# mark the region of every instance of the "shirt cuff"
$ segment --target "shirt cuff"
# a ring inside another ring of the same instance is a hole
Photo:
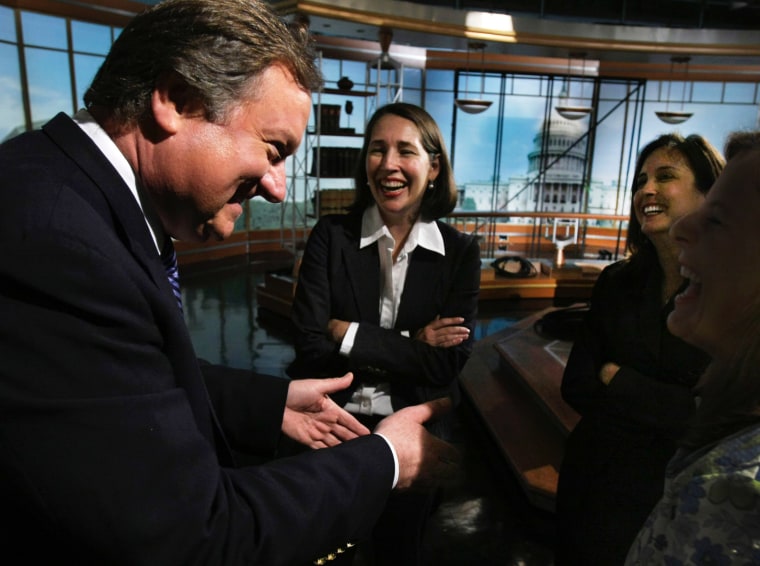
[[[394,476],[392,486],[393,490],[396,486],[398,481],[399,475],[399,467],[398,458],[395,449],[389,439],[383,435],[378,433],[372,433],[378,435],[385,440],[389,447],[392,453],[394,461]]]
[[[344,356],[349,356],[353,347],[355,339],[356,334],[358,330],[359,322],[350,322],[347,330],[344,336],[340,346],[339,353]]]

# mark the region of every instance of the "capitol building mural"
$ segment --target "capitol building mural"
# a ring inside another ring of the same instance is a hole
[[[471,182],[460,187],[460,210],[509,212],[507,211],[536,212],[585,213],[600,215],[628,214],[629,208],[628,196],[619,199],[617,184],[613,181],[606,183],[593,179],[584,191],[584,168],[586,163],[587,143],[585,120],[580,121],[566,120],[554,112],[550,119],[543,122],[539,131],[533,139],[533,149],[527,154],[528,164],[526,174],[513,176],[495,185],[493,181]],[[520,222],[519,217],[512,217],[510,223]]]

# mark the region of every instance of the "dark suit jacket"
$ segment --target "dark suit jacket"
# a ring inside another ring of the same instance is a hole
[[[336,376],[352,370],[355,374],[355,382],[366,380],[390,382],[392,390],[392,401],[395,409],[449,394],[458,402],[457,377],[471,351],[476,319],[480,277],[480,258],[477,240],[439,221],[446,251],[445,257],[419,246],[413,250],[394,330],[379,327],[380,268],[377,244],[359,249],[362,214],[323,216],[311,232],[300,268],[292,316],[296,329],[296,358],[290,369],[291,376]],[[443,317],[461,316],[471,331],[470,338],[459,346],[448,348],[437,348],[403,336],[400,331],[407,330],[411,336],[439,315]],[[332,318],[360,323],[350,358],[338,354],[339,346],[326,336],[327,321]],[[339,401],[347,401],[345,394]]]
[[[277,446],[288,381],[199,363],[140,209],[124,183],[90,139],[67,116],[59,115],[41,130],[19,136],[0,147],[0,499],[0,535],[4,554],[22,556],[26,563],[170,564],[289,564],[307,562],[352,539],[362,538],[382,511],[393,479],[393,459],[387,444],[376,435],[266,465],[234,469],[229,448],[267,456]]]

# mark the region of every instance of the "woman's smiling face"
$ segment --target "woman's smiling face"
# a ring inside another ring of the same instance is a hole
[[[663,146],[651,153],[643,163],[637,175],[636,190],[633,199],[634,212],[643,232],[650,240],[658,236],[666,236],[673,223],[683,216],[696,210],[704,200],[704,195],[698,190],[693,172],[688,161],[679,150]]]
[[[392,114],[388,114],[379,119],[371,133],[366,160],[366,168],[369,186],[373,197],[379,208],[381,215],[386,223],[399,220],[416,219],[429,181],[434,180],[438,173],[438,160],[430,156],[423,147],[418,129],[412,121]]]
[[[760,178],[756,175],[760,164],[760,150],[754,149],[739,154],[730,160],[709,193],[703,206],[694,213],[683,218],[674,225],[672,232],[681,250],[679,258],[683,275],[690,279],[689,287],[675,299],[675,310],[668,316],[668,327],[672,333],[703,349],[715,357],[729,355],[736,346],[741,319],[754,311],[750,307],[758,304],[760,295],[760,260],[757,255],[760,244]]]

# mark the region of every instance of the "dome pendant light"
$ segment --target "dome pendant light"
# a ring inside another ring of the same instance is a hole
[[[484,53],[485,43],[468,42],[465,82],[465,98],[456,98],[455,105],[461,110],[470,114],[477,114],[483,112],[491,106],[492,102],[483,98],[484,92],[485,71],[484,66]],[[482,67],[480,98],[468,98],[469,91],[468,88],[470,65],[470,50],[481,50],[481,69]]]
[[[577,105],[573,105],[570,100],[571,78],[571,58],[582,58],[582,74],[585,78],[586,58],[586,54],[582,52],[570,52],[568,58],[568,71],[559,98],[560,104],[555,107],[555,109],[559,115],[568,120],[578,120],[590,114],[592,110],[591,106]],[[585,99],[584,94],[585,82],[581,82],[581,102]]]
[[[694,113],[684,111],[683,107],[686,97],[686,84],[688,76],[688,65],[691,58],[687,56],[675,56],[671,58],[670,75],[670,80],[668,83],[668,87],[666,101],[666,109],[663,111],[655,111],[655,113],[660,120],[669,124],[679,124],[684,122],[691,117]],[[679,111],[673,111],[669,110],[670,100],[670,91],[674,76],[675,64],[684,65],[684,73],[682,94]]]

